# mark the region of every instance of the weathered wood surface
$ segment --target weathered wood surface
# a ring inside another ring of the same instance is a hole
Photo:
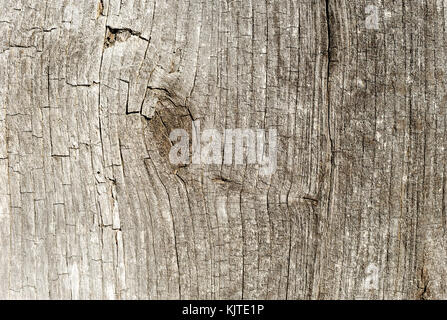
[[[447,0],[395,0],[391,1],[317,0],[178,1],[174,0],[21,0],[0,0],[0,298],[53,299],[173,299],[343,299],[428,299],[447,298],[446,203],[446,42]],[[170,131],[179,127],[191,132],[191,119],[200,119],[203,126],[218,128],[278,128],[278,168],[272,176],[262,176],[251,166],[224,165],[175,167],[169,163]]]

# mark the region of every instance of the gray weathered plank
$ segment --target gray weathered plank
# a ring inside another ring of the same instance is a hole
[[[446,298],[446,135],[446,4],[444,0],[403,1],[301,0],[196,1],[117,0],[11,1],[0,1],[0,125],[0,298],[55,299],[431,299]],[[278,129],[277,171],[271,176],[262,176],[255,165],[174,165],[169,162],[170,132],[178,127],[192,134],[192,120],[200,120],[202,129]]]

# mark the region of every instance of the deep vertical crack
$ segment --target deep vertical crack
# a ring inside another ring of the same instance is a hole
[[[330,82],[331,72],[330,68],[332,60],[332,55],[333,45],[332,41],[331,32],[330,15],[329,0],[326,0],[326,12],[327,34],[327,71],[326,86],[327,108],[328,137],[330,142],[331,152],[331,162],[333,162],[333,154],[334,148],[332,136],[331,131],[331,114],[330,91]]]
[[[326,12],[327,34],[327,70],[326,87],[327,109],[327,125],[329,146],[330,162],[331,162],[330,169],[330,182],[328,198],[327,215],[328,217],[331,212],[331,205],[333,189],[334,171],[335,164],[334,151],[334,143],[331,130],[331,117],[332,109],[330,97],[330,92],[331,88],[330,84],[331,72],[331,65],[333,52],[333,43],[331,26],[330,17],[330,11],[329,0],[326,0]]]

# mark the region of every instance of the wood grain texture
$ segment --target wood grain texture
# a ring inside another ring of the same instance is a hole
[[[0,154],[0,299],[447,299],[446,132],[447,0],[208,0],[43,0],[0,0]],[[191,133],[192,120],[200,120],[203,128],[276,128],[278,132],[278,168],[272,176],[262,176],[253,165],[198,165],[176,166],[169,163],[170,132],[179,127]],[[367,6],[376,8],[378,25],[371,29],[366,23],[371,14]],[[368,286],[372,271],[378,282]]]

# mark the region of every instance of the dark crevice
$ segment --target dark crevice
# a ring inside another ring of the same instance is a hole
[[[303,199],[309,201],[310,201],[313,206],[317,206],[319,202],[319,200],[313,197],[305,196],[304,195]]]
[[[222,176],[219,176],[212,178],[212,181],[220,184],[231,184],[242,185],[242,183],[229,179],[226,178]]]
[[[328,173],[329,182],[327,200],[327,208],[326,215],[328,220],[332,213],[332,206],[334,187],[335,161],[334,146],[334,142],[331,129],[332,122],[331,121],[332,108],[331,101],[331,64],[333,61],[334,50],[333,35],[333,31],[331,27],[331,12],[330,7],[329,0],[326,0],[326,11],[327,33],[327,75],[326,82],[327,124],[327,141],[329,145],[327,147],[327,153],[330,158],[330,163],[328,166],[329,175]],[[310,199],[312,206],[317,206],[319,203]],[[319,299],[321,293],[318,288],[317,295]]]
[[[334,186],[334,174],[335,164],[334,141],[332,136],[331,125],[331,119],[332,109],[330,93],[331,93],[331,86],[330,82],[331,78],[331,64],[333,61],[334,48],[333,37],[333,31],[331,28],[331,12],[330,7],[329,0],[326,0],[327,40],[327,76],[326,80],[327,114],[327,124],[329,148],[330,163],[329,186],[328,196],[327,213],[328,217],[331,213],[331,207],[332,197]]]
[[[326,81],[327,109],[328,133],[331,150],[331,161],[333,161],[334,149],[334,145],[331,132],[331,110],[330,91],[331,65],[333,58],[333,50],[334,50],[331,27],[330,16],[329,0],[326,0],[326,8],[327,30],[327,76]]]
[[[164,91],[170,98],[171,94],[168,89],[160,87],[154,87],[148,86],[147,88],[151,90],[157,90]]]
[[[419,292],[417,298],[420,300],[425,300],[429,299],[430,294],[429,281],[429,276],[426,268],[422,266],[420,274],[420,279]]]
[[[77,84],[66,82],[66,84],[72,87],[91,87],[97,84],[100,84],[97,82],[93,81],[91,84],[85,83],[84,84],[82,83]]]
[[[135,31],[129,28],[115,28],[108,26],[106,26],[106,34],[104,42],[104,48],[108,48],[114,45],[116,41],[121,42],[122,42],[126,41],[129,37],[134,36],[136,36],[145,41],[149,41],[150,40],[146,38],[141,35],[141,32]]]
[[[179,100],[172,92],[167,89],[163,87],[157,87],[147,86],[145,94],[140,107],[140,110],[136,111],[129,111],[128,105],[129,97],[129,91],[126,104],[126,114],[139,114],[147,120],[151,120],[154,116],[149,116],[143,113],[143,107],[146,99],[148,95],[148,91],[153,91],[157,92],[156,94],[158,101],[165,101],[169,102],[176,108],[183,108],[187,110],[187,114],[181,115],[189,118],[193,121],[197,120],[194,118],[190,109],[187,105],[183,105],[174,101]],[[129,85],[129,82],[124,80],[120,79],[121,80]],[[157,114],[156,110],[154,114]]]
[[[126,114],[129,114],[133,112],[129,112],[129,97],[130,87],[129,82],[123,81],[123,82],[127,84],[127,88],[126,103]]]
[[[104,16],[104,4],[103,0],[100,0],[98,4],[98,17],[100,16]]]

